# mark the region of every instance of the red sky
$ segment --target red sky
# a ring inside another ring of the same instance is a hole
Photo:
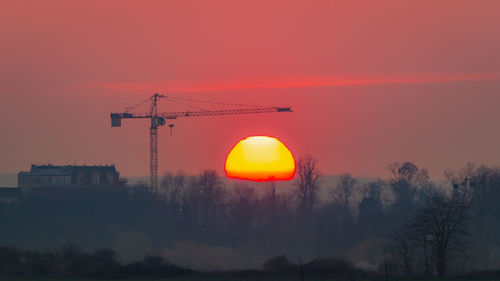
[[[211,167],[223,175],[224,158],[236,141],[251,135],[270,135],[279,138],[298,156],[309,153],[318,158],[321,170],[329,175],[349,171],[355,175],[383,176],[388,162],[409,160],[429,169],[433,178],[441,178],[444,169],[458,167],[468,161],[500,165],[500,109],[500,1],[199,1],[2,1],[0,5],[0,152],[0,174],[29,169],[30,163],[79,164],[115,163],[124,176],[146,175],[148,171],[148,125],[146,121],[125,120],[123,128],[110,128],[109,112],[118,112],[158,91],[176,96],[236,103],[291,106],[295,113],[205,118],[187,118],[176,122],[172,139],[168,135],[168,128],[160,129],[160,171],[182,169],[192,174]],[[162,104],[162,111],[175,110],[168,104]]]

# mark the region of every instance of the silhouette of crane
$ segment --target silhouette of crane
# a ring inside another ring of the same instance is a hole
[[[127,107],[123,113],[111,113],[111,127],[121,127],[121,120],[139,118],[151,120],[150,133],[150,187],[156,190],[158,182],[158,128],[166,124],[166,120],[176,119],[182,117],[212,116],[221,115],[251,114],[264,113],[292,112],[291,107],[274,107],[252,106],[237,104],[224,103],[183,98],[168,96],[157,93],[133,107]],[[196,102],[217,104],[221,105],[244,106],[249,108],[212,110],[207,110],[203,109],[198,111],[164,112],[158,112],[158,103],[161,98],[177,103],[194,107],[187,102]],[[150,101],[150,111],[146,113],[130,113],[131,110]],[[171,130],[174,124],[169,124]]]

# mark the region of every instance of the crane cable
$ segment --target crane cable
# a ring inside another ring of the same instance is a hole
[[[237,106],[252,107],[261,108],[265,106],[253,105],[243,104],[233,103],[217,102],[205,100],[195,99],[185,98],[170,96],[166,96],[167,98],[174,99],[182,100],[200,103],[205,103],[223,105]]]
[[[133,106],[127,107],[125,107],[125,112],[127,112],[127,113],[131,111],[131,110],[136,108],[151,100],[152,98],[153,97],[149,97],[149,98]]]
[[[207,109],[200,107],[192,105],[191,104],[178,101],[174,100],[167,96],[165,98],[169,101],[175,103],[183,105],[189,107],[197,109],[204,111],[207,111]]]
[[[212,101],[197,99],[186,98],[171,96],[167,96],[165,95],[161,97],[168,99],[168,101],[190,107],[206,111],[207,109],[190,104],[182,101],[185,101],[197,103],[201,103],[214,104],[228,106],[252,107],[259,108],[264,108],[264,106],[256,105],[241,104],[237,103],[216,102]],[[152,97],[150,97],[133,106],[127,107],[125,108],[125,112],[129,112],[134,109],[144,104],[152,99]],[[183,100],[181,101],[178,100]]]

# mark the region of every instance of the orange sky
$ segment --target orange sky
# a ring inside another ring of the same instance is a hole
[[[178,96],[250,104],[292,106],[295,112],[290,114],[178,119],[172,139],[168,135],[168,128],[160,129],[160,172],[170,169],[182,169],[190,173],[213,167],[223,176],[224,160],[232,145],[249,135],[270,135],[280,138],[296,156],[309,153],[316,157],[323,172],[333,174],[349,171],[355,175],[386,175],[384,168],[389,162],[409,160],[429,169],[433,178],[440,178],[444,169],[463,165],[467,161],[499,165],[500,75],[500,1],[299,1],[120,1],[1,1],[0,6],[0,129],[0,174],[27,170],[31,163],[79,164],[115,163],[125,177],[148,174],[148,125],[146,121],[125,120],[123,128],[110,128],[109,113],[137,103],[158,90]],[[161,104],[165,111],[177,109]]]

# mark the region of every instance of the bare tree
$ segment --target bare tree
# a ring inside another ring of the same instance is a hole
[[[386,227],[384,217],[382,198],[383,189],[385,184],[384,180],[378,179],[378,180],[365,184],[362,189],[363,193],[363,196],[358,206],[358,221],[360,226],[364,227],[367,233],[373,234],[385,232]]]
[[[201,173],[191,182],[186,191],[183,198],[186,209],[190,214],[196,223],[207,225],[213,225],[221,223],[220,218],[222,218],[226,207],[225,200],[227,194],[224,185],[214,170],[206,170]]]
[[[183,171],[179,171],[175,174],[169,172],[165,173],[161,180],[160,190],[160,194],[168,203],[172,209],[173,215],[179,215],[182,203],[182,197],[185,187],[185,181],[186,177]]]
[[[453,187],[453,195],[460,196],[471,203],[471,225],[470,229],[471,235],[471,241],[475,244],[471,247],[475,255],[474,261],[477,265],[487,267],[492,265],[492,254],[494,250],[500,243],[500,206],[498,203],[500,199],[500,167],[490,167],[483,165],[478,166],[469,162],[462,168],[446,171],[445,175]]]
[[[335,203],[339,204],[345,210],[350,210],[351,202],[353,196],[355,192],[355,186],[357,183],[357,179],[353,178],[349,173],[343,173],[340,177],[339,181],[334,189],[330,190],[330,195]]]
[[[233,192],[234,194],[232,198],[230,203],[231,207],[231,212],[232,224],[237,228],[241,230],[245,230],[251,227],[254,220],[258,199],[254,189],[250,187],[245,183],[234,185]]]
[[[460,196],[452,195],[450,199],[440,194],[434,194],[423,207],[418,210],[414,219],[410,225],[410,229],[413,234],[421,244],[425,253],[428,254],[429,244],[432,251],[432,259],[439,278],[444,276],[451,260],[457,257],[464,248],[464,242],[467,235],[468,237],[467,224],[469,217],[469,204]]]
[[[411,218],[416,208],[416,203],[417,187],[429,181],[429,172],[425,169],[419,169],[416,165],[411,162],[394,162],[386,168],[391,172],[393,176],[389,181],[395,200],[393,207],[394,215],[396,224],[403,225]]]
[[[199,175],[193,184],[197,185],[200,197],[201,204],[210,205],[219,205],[223,203],[226,196],[226,191],[223,184],[217,174],[215,170],[205,170]]]
[[[410,238],[410,229],[407,227],[403,227],[395,231],[390,235],[391,242],[388,248],[392,257],[392,261],[406,276],[410,276],[413,272],[413,260],[414,254],[413,252],[412,241]]]
[[[298,171],[299,177],[297,181],[296,195],[298,200],[298,204],[299,210],[307,221],[309,220],[313,207],[317,203],[318,199],[319,187],[319,183],[320,173],[317,167],[317,160],[309,155],[307,155],[300,158],[298,162]]]
[[[414,208],[416,190],[415,183],[425,179],[428,174],[426,170],[422,174],[417,166],[411,162],[394,162],[386,167],[392,173],[392,177],[389,181],[391,188],[396,200],[393,205],[393,209],[398,229],[391,234],[391,243],[389,248],[394,262],[406,276],[413,274],[413,259],[414,255],[412,241],[410,237],[411,231],[407,225],[408,220],[412,216]]]
[[[424,169],[419,169],[414,163],[410,162],[394,162],[389,164],[387,168],[393,175],[393,181],[398,182],[424,182],[429,180],[429,175],[428,170]]]
[[[384,186],[386,186],[386,182],[382,179],[379,178],[374,181],[364,184],[362,188],[362,197],[365,198],[372,198],[382,203],[382,197]]]
[[[475,177],[476,171],[477,168],[475,164],[471,162],[467,162],[465,166],[459,169],[447,169],[444,173],[446,177],[451,183],[456,184],[461,184],[465,179],[470,178],[468,179]]]

